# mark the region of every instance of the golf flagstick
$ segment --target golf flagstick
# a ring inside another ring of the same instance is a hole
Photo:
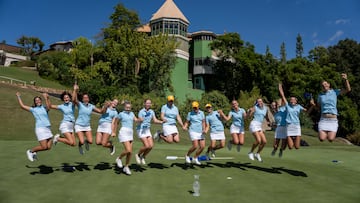
[[[208,157],[205,155],[198,157],[201,158],[200,161],[202,160],[227,160],[234,159],[234,157],[216,157],[212,158]],[[181,159],[181,160],[185,159],[185,157],[177,156],[166,156],[166,159],[169,160],[176,160]],[[205,159],[204,158],[205,156]]]

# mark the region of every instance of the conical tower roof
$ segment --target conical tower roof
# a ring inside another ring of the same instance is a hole
[[[171,18],[180,19],[188,24],[190,23],[181,11],[176,5],[173,0],[166,0],[164,3],[157,11],[152,17],[150,21],[152,21],[163,18]]]

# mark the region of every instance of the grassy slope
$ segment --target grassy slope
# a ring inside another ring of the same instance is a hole
[[[187,134],[181,131],[182,137],[181,143],[171,145],[163,143],[157,143],[147,160],[150,166],[142,167],[132,165],[133,176],[129,177],[119,173],[114,164],[115,156],[110,156],[107,150],[93,145],[90,151],[83,156],[79,155],[77,149],[66,146],[60,143],[49,152],[39,152],[40,161],[31,163],[26,159],[25,150],[37,144],[34,133],[34,122],[31,114],[22,110],[17,106],[15,92],[21,90],[25,104],[31,104],[35,92],[0,84],[0,91],[1,98],[0,137],[0,202],[103,202],[107,201],[126,202],[196,202],[236,202],[357,202],[360,198],[358,191],[360,184],[358,177],[360,170],[359,154],[360,148],[353,146],[347,146],[337,143],[331,144],[318,142],[312,131],[306,129],[306,133],[313,136],[302,136],[312,146],[303,148],[297,151],[286,151],[283,158],[271,157],[270,153],[273,133],[267,133],[269,142],[263,153],[264,163],[250,161],[246,155],[253,140],[249,133],[246,134],[246,142],[240,153],[235,150],[229,151],[225,149],[218,151],[217,156],[233,156],[234,160],[213,160],[201,167],[188,167],[183,164],[183,160],[171,161],[165,160],[165,155],[184,155],[190,144]],[[193,174],[200,174],[201,196],[197,198],[191,196]],[[61,118],[60,112],[52,110],[50,116],[53,126],[53,133],[57,132],[58,125]],[[135,137],[134,148],[135,153],[141,145]],[[92,129],[96,129],[96,123],[98,116],[93,115]],[[69,171],[64,165],[75,166],[77,170],[73,172]],[[116,142],[117,154],[121,151],[122,146]],[[332,160],[340,160],[340,163],[333,163]],[[53,98],[54,103],[60,102]]]
[[[16,67],[6,67],[0,66],[0,76],[4,76],[9,77],[16,79],[26,81],[28,85],[29,83],[30,85],[30,81],[36,81],[36,86],[46,87],[58,89],[66,89],[65,87],[56,82],[47,80],[40,77],[37,72],[33,70]],[[7,81],[4,79],[0,78],[0,80],[4,80]]]

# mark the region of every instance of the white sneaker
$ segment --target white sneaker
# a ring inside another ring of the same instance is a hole
[[[141,157],[141,163],[142,165],[146,165],[146,162],[144,157]]]
[[[121,160],[118,156],[118,158],[115,159],[117,160],[115,160],[117,165],[119,168],[123,168],[123,165]]]
[[[131,175],[131,172],[129,167],[127,166],[126,165],[123,169],[123,172],[128,175]]]
[[[140,166],[141,162],[141,157],[137,154],[135,154],[135,158],[138,165],[139,164]]]
[[[232,144],[233,145],[231,140],[229,140],[227,144],[228,151],[229,150],[233,149],[232,148]]]
[[[214,158],[216,157],[215,150],[211,150],[211,157]]]
[[[201,165],[201,164],[198,159],[199,158],[193,158],[193,163],[197,165]]]
[[[241,146],[239,143],[236,147],[237,152],[240,152]]]
[[[255,153],[254,156],[258,161],[262,162],[262,161],[261,157],[259,153]]]
[[[53,139],[53,143],[55,146],[58,142],[58,140],[60,136],[60,134],[56,134]]]
[[[33,155],[34,157],[33,152],[30,151],[32,150],[28,150],[26,151],[27,157],[32,163],[34,160]]]
[[[254,160],[254,153],[250,152],[249,151],[248,156],[250,160]]]
[[[110,155],[114,155],[115,153],[115,145],[112,144],[112,147],[110,149]]]
[[[159,138],[159,133],[160,131],[159,130],[157,131],[153,134],[153,138],[154,140],[158,140]]]
[[[33,152],[33,158],[34,160],[38,160],[37,153],[35,152]]]
[[[185,162],[189,164],[191,163],[191,160],[189,156],[185,156]]]

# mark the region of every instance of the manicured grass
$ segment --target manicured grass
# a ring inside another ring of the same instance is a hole
[[[0,66],[0,76],[4,76],[9,77],[16,79],[26,81],[28,85],[29,83],[30,85],[30,81],[36,81],[36,86],[45,87],[63,90],[64,89],[69,89],[54,81],[47,80],[39,76],[37,71],[23,68],[15,67],[8,67]],[[1,78],[0,79],[1,80],[8,81],[8,80]]]
[[[177,144],[155,143],[155,147],[147,158],[148,166],[137,166],[133,155],[131,169],[133,174],[129,176],[124,175],[115,165],[116,155],[110,156],[108,150],[96,145],[92,145],[90,150],[83,155],[79,154],[77,147],[70,147],[60,143],[48,151],[38,153],[39,161],[33,162],[28,161],[25,154],[26,150],[37,144],[34,133],[34,122],[31,114],[20,109],[16,101],[15,92],[20,90],[25,103],[30,105],[33,97],[39,93],[2,84],[0,86],[1,104],[0,131],[0,202],[77,202],[185,202],[340,202],[358,202],[360,195],[358,191],[360,184],[359,178],[360,168],[359,156],[360,148],[355,146],[349,146],[338,143],[321,143],[317,140],[315,132],[306,129],[303,138],[311,145],[297,150],[286,150],[282,158],[270,156],[273,132],[267,132],[268,143],[262,154],[264,162],[250,161],[246,155],[253,141],[252,136],[247,131],[245,144],[240,151],[223,149],[217,152],[217,157],[235,157],[231,160],[213,160],[206,162],[201,166],[189,166],[184,164],[184,160],[165,160],[166,155],[184,156],[190,145],[187,133],[180,130],[181,138],[181,143]],[[191,193],[194,174],[200,174],[201,197],[193,197]],[[49,114],[51,119],[53,132],[56,133],[61,117],[60,111],[51,110]],[[134,145],[134,154],[140,148],[141,144],[135,134]],[[92,127],[95,131],[98,116],[93,114]],[[124,147],[115,140],[118,155]],[[58,99],[52,98],[53,103],[60,103]],[[153,125],[154,129],[158,129],[160,125]],[[332,160],[339,160],[335,164]]]

